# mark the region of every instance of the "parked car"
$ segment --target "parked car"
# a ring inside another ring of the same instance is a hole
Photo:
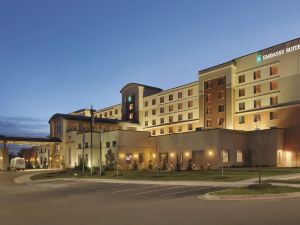
[[[11,169],[16,171],[23,170],[24,172],[25,168],[25,160],[24,158],[16,157],[17,158],[13,158],[11,161],[10,166]]]

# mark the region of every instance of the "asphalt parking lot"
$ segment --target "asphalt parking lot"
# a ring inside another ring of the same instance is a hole
[[[42,182],[34,184],[42,190],[46,190],[65,195],[74,195],[81,194],[79,195],[92,194],[103,194],[107,196],[112,199],[118,199],[135,201],[144,200],[162,200],[167,199],[189,197],[193,197],[213,191],[225,189],[221,187],[201,186],[192,186],[170,185],[137,184],[132,184],[100,182],[84,182],[76,181],[60,180],[58,181],[52,181]]]

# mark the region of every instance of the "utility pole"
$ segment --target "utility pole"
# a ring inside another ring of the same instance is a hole
[[[90,112],[91,114],[91,126],[90,124],[91,130],[91,147],[90,145],[91,151],[91,176],[93,173],[93,156],[92,158],[93,154],[93,136],[94,120],[94,112],[92,104],[91,106]]]

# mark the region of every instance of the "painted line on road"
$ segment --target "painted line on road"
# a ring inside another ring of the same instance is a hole
[[[117,191],[111,192],[113,193],[117,193],[130,191],[135,190],[147,189],[152,188],[158,186],[156,185],[151,185],[149,186],[148,186],[144,187],[146,186],[135,188],[130,188]]]
[[[178,194],[190,192],[199,190],[203,189],[207,189],[212,187],[204,187],[202,188],[192,189],[184,191],[174,192],[166,194],[160,195],[160,197],[169,196]]]
[[[175,186],[177,187],[173,187],[162,189],[157,189],[148,191],[135,193],[135,195],[145,194],[159,191],[163,191],[167,190],[180,188],[180,186]]]
[[[97,186],[87,187],[79,189],[78,191],[84,191],[93,190],[97,191],[100,190],[98,191],[103,190],[107,190],[116,188],[116,185],[114,184],[111,184],[107,185],[102,185],[98,186],[100,185]],[[118,189],[120,185],[122,186],[123,185],[127,185],[129,184],[118,184]]]

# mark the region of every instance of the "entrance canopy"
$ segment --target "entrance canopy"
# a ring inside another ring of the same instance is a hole
[[[2,142],[5,144],[11,144],[24,145],[33,145],[46,144],[55,143],[59,143],[62,141],[58,138],[45,138],[27,137],[20,137],[8,136],[0,135],[0,142]]]

